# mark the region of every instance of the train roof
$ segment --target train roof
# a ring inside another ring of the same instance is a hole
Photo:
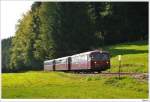
[[[58,58],[50,60],[43,61],[45,62],[43,63],[48,62],[50,62],[54,60],[57,60],[55,61],[65,59],[71,56],[66,56],[64,57]]]
[[[64,57],[63,57],[55,59],[56,60],[60,60],[65,59],[69,57],[72,57],[70,56],[66,56]]]
[[[89,51],[77,54],[71,55],[72,56],[67,56],[55,59],[49,60],[44,61],[44,64],[46,62],[50,62],[54,60],[58,60],[67,59],[65,58],[76,56],[88,54],[95,52],[108,53],[110,53],[108,51],[98,50],[92,50],[94,51]]]
[[[73,56],[77,56],[81,55],[90,54],[94,52],[98,52],[105,53],[110,53],[108,51],[96,50],[92,50],[94,51],[90,51],[77,54],[71,55]]]
[[[50,60],[48,60],[44,61],[44,63],[48,62],[52,62],[54,59]]]

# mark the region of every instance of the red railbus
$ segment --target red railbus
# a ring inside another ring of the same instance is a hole
[[[44,61],[44,70],[47,71],[55,71],[55,60],[46,60],[48,61]]]
[[[91,69],[94,70],[104,70],[110,68],[110,56],[108,52],[104,51],[99,51],[101,52],[97,51],[92,52],[90,54],[91,60],[90,64],[91,62]]]
[[[55,70],[62,71],[67,71],[68,69],[68,65],[69,61],[68,63],[68,57],[64,57],[56,59],[55,60]]]
[[[105,70],[109,68],[110,68],[110,60],[109,53],[107,51],[103,51],[95,50],[96,51],[91,51],[78,54],[71,56],[72,61],[71,64],[72,68],[71,66],[71,70],[84,70],[99,71]]]
[[[44,70],[55,71],[53,70],[62,71],[97,71],[99,72],[107,69],[110,68],[110,57],[109,52],[105,51],[102,51],[97,50],[93,51],[90,51],[78,54],[77,54],[70,56],[60,58],[52,60],[44,61]]]

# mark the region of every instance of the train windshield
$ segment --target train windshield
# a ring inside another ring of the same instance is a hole
[[[106,53],[95,53],[91,54],[91,60],[101,60],[102,61],[109,60],[109,55]]]

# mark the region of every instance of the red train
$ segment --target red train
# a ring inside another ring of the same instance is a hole
[[[47,71],[96,71],[101,72],[99,71],[105,70],[109,68],[110,68],[110,57],[109,52],[105,51],[104,51],[94,50],[96,51],[91,51],[78,54],[77,54],[70,56],[60,58],[51,60],[44,61],[44,70]]]

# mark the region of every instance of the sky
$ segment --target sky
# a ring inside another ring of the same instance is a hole
[[[0,16],[1,14],[0,21],[1,25],[0,26],[1,30],[0,28],[0,35],[1,39],[7,38],[11,36],[14,36],[15,34],[15,27],[18,21],[22,16],[25,13],[29,10],[30,10],[31,6],[32,5],[34,1],[0,1]]]

